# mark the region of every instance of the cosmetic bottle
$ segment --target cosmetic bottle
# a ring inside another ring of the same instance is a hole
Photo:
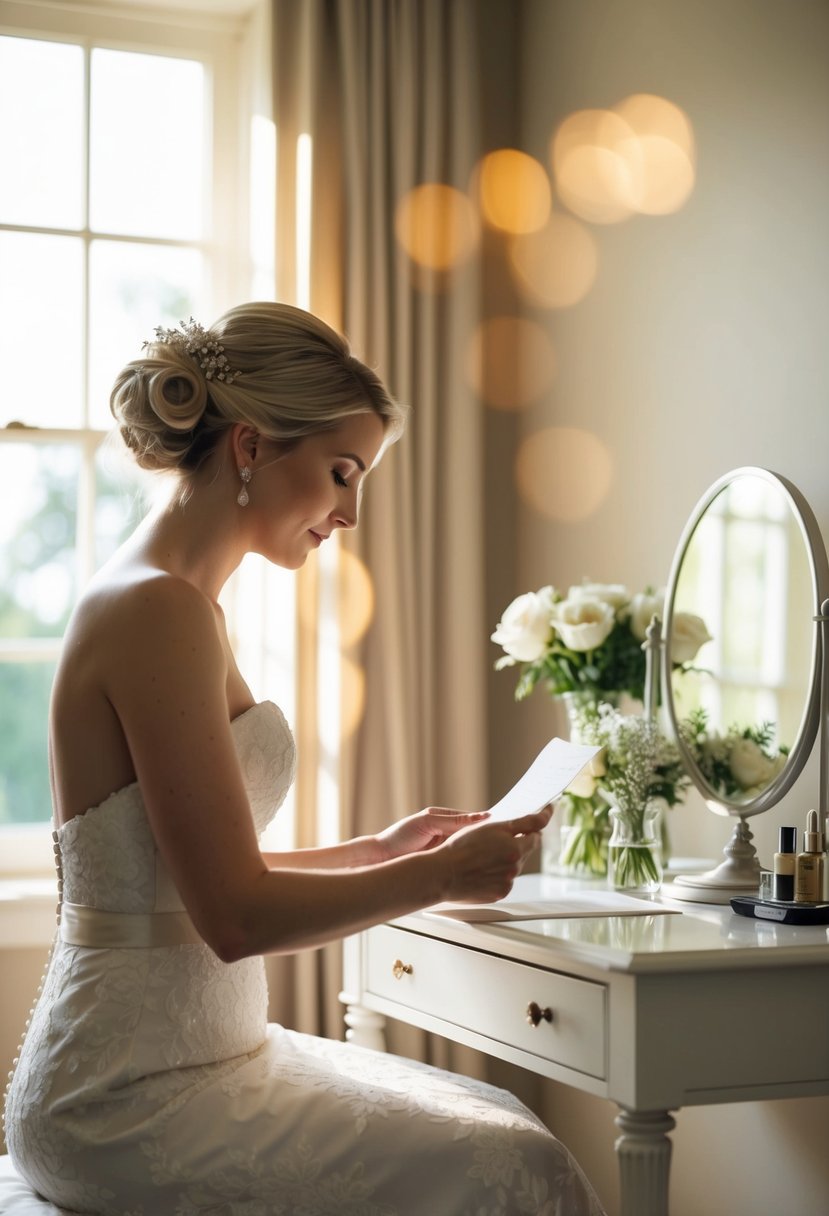
[[[796,839],[797,831],[795,827],[784,826],[779,828],[779,839],[778,852],[773,855],[773,899],[779,901],[793,901],[794,893],[796,858]]]
[[[794,901],[800,903],[817,903],[823,899],[824,851],[823,833],[819,829],[818,815],[816,810],[809,810],[807,817],[807,823],[804,835],[804,850],[796,856]]]

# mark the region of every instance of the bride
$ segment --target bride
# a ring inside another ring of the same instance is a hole
[[[492,901],[508,893],[550,811],[496,824],[483,815],[427,808],[370,837],[286,854],[262,853],[257,839],[284,798],[294,773],[294,743],[278,706],[255,702],[234,660],[218,598],[227,579],[250,551],[293,570],[339,528],[355,528],[367,475],[403,428],[404,412],[340,336],[302,310],[269,302],[233,308],[207,331],[194,321],[162,331],[117,378],[110,404],[123,439],[141,467],[173,474],[174,492],[91,581],[69,624],[51,698],[50,735],[55,850],[61,882],[60,925],[45,981],[6,1097],[6,1140],[17,1170],[43,1197],[71,1211],[126,1216],[277,1216],[485,1216],[601,1213],[592,1190],[565,1147],[511,1094],[428,1066],[269,1026],[262,954],[308,949],[443,900]]]

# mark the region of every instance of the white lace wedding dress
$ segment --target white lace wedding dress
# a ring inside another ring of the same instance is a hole
[[[138,945],[183,920],[181,902],[159,859],[137,785],[130,785],[54,833],[63,872],[63,907],[91,919],[96,933],[136,936],[136,945],[79,946],[58,938],[6,1097],[7,1148],[18,1170],[40,1194],[66,1210],[122,1216],[440,1216],[596,1216],[602,1209],[568,1152],[516,1098],[500,1090],[420,1064],[267,1025],[266,982],[260,957],[224,965],[204,943]],[[263,830],[285,796],[294,771],[294,743],[279,708],[265,701],[235,720],[233,730],[257,829]]]

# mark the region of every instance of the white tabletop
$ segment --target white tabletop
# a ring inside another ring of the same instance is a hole
[[[671,898],[669,883],[654,900],[655,906],[672,909],[669,914],[562,918],[480,924],[464,924],[434,917],[402,918],[410,926],[418,918],[420,930],[472,945],[480,932],[512,942],[516,953],[528,958],[545,949],[604,969],[634,973],[724,969],[754,966],[782,966],[829,963],[829,926],[794,926],[740,917],[729,906],[681,902]],[[570,891],[582,892],[595,885],[580,879],[534,874],[519,877],[508,900],[518,901],[561,900]],[[598,881],[594,889],[605,889],[605,882]]]

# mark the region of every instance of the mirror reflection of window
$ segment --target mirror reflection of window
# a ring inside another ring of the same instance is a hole
[[[697,613],[705,620],[713,639],[701,649],[693,665],[697,670],[674,682],[674,696],[681,716],[703,707],[713,730],[774,724],[774,744],[790,748],[799,732],[811,667],[811,603],[810,570],[802,535],[781,491],[761,478],[747,476],[737,479],[717,496],[694,532],[684,558],[676,605],[678,610]]]

